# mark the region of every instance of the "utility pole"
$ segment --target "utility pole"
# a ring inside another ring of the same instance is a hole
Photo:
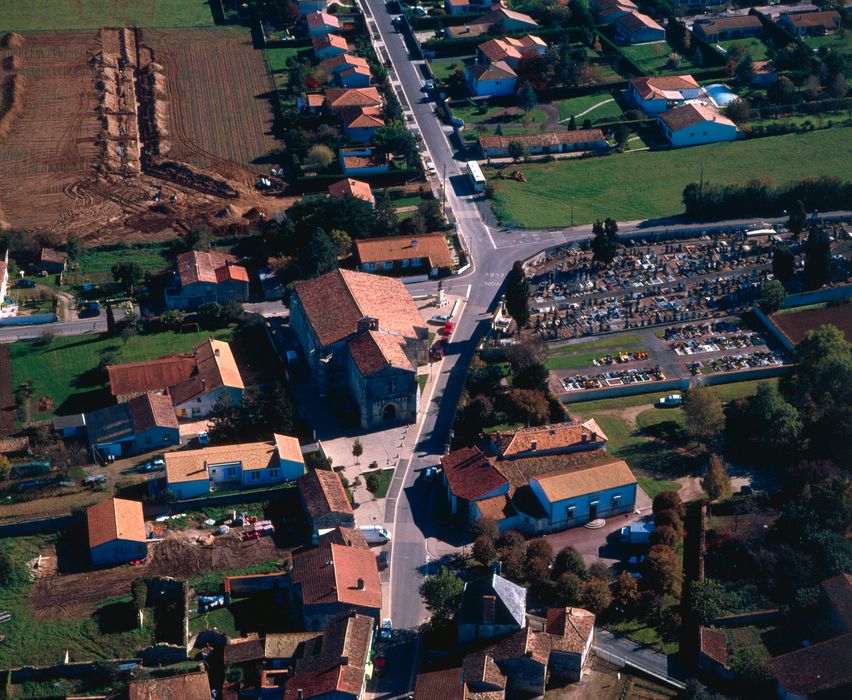
[[[574,197],[572,194],[571,199],[571,206],[570,221],[571,231],[573,234],[574,222]]]
[[[446,193],[447,181],[446,168],[447,166],[446,161],[443,164],[442,192],[442,214],[446,217]]]

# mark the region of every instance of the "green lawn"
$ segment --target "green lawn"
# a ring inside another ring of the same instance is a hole
[[[650,621],[636,618],[608,624],[606,629],[616,634],[621,634],[640,644],[649,646],[655,650],[667,655],[676,654],[679,649],[679,641],[664,638],[660,629]]]
[[[716,42],[711,45],[717,47],[721,46],[726,52],[730,50],[732,46],[739,46],[745,48],[751,56],[753,61],[760,61],[767,60],[767,46],[762,40],[756,37],[745,39],[738,39]]]
[[[128,26],[167,28],[190,27],[215,27],[209,4],[203,0],[11,0],[2,4],[2,19],[0,23],[0,32],[90,29],[105,27]]]
[[[584,160],[569,160],[516,167],[526,174],[527,183],[496,179],[493,171],[485,174],[495,187],[495,210],[502,224],[513,223],[522,228],[555,228],[569,225],[573,198],[575,223],[584,224],[606,216],[622,221],[674,215],[683,212],[682,193],[685,186],[698,181],[702,163],[705,167],[705,181],[717,184],[743,183],[756,177],[771,177],[778,183],[820,175],[831,175],[846,180],[852,179],[852,128],[843,128],[717,144],[667,151],[631,153]]]
[[[681,56],[678,68],[667,67],[667,63],[674,50],[666,41],[662,41],[621,47],[622,52],[638,66],[644,73],[653,75],[658,74],[675,74],[688,73],[695,66],[686,58]]]
[[[217,595],[224,592],[224,577],[251,575],[269,573],[274,573],[281,570],[281,560],[273,559],[268,561],[230,570],[209,571],[189,578],[188,581],[194,592],[199,595]]]
[[[611,93],[603,92],[584,96],[559,100],[554,103],[558,109],[560,121],[567,121],[574,115],[579,127],[586,118],[594,121],[605,118],[616,120],[622,116],[621,109]],[[592,111],[580,115],[593,107]],[[601,101],[606,103],[596,107]]]
[[[113,282],[111,270],[113,265],[128,262],[138,263],[145,272],[158,273],[170,268],[174,263],[171,244],[165,243],[129,246],[113,250],[107,250],[96,248],[84,249],[77,259],[69,263],[64,279],[64,285],[77,285],[87,282],[98,284]]]
[[[852,34],[847,29],[842,35],[838,33],[819,37],[809,37],[804,39],[805,43],[811,48],[817,50],[823,47],[828,48],[837,53],[842,54],[847,56],[852,55]]]
[[[464,61],[458,58],[445,58],[441,59],[433,59],[428,62],[435,78],[441,80],[445,80],[459,70],[464,70]]]
[[[115,353],[118,362],[126,362],[153,359],[170,354],[191,351],[194,345],[210,337],[209,331],[182,334],[171,332],[140,335],[131,338],[125,345],[121,339],[101,334],[82,336],[56,337],[48,347],[37,341],[22,341],[11,344],[13,383],[15,387],[24,382],[32,382],[33,391],[30,401],[32,409],[31,420],[49,419],[53,414],[65,415],[99,408],[109,403],[104,378],[97,368],[101,355],[105,353]],[[44,396],[50,396],[55,404],[52,412],[37,413],[37,401]],[[215,338],[230,340],[231,330],[225,329],[211,333]]]
[[[639,475],[636,477],[639,485],[646,494],[652,499],[662,491],[676,491],[681,489],[682,485],[676,482]]]
[[[394,469],[387,469],[370,472],[378,475],[379,479],[379,484],[377,490],[373,495],[378,499],[385,498],[386,496],[393,478],[394,473]]]
[[[417,377],[419,388],[419,393],[422,394],[426,384],[428,382],[429,374],[421,374]]]
[[[640,337],[637,333],[606,337],[598,340],[549,348],[545,365],[548,369],[555,370],[575,369],[592,366],[594,360],[606,355],[622,352],[634,352],[645,349]]]
[[[530,111],[531,121],[528,127],[522,123],[522,113],[498,116],[501,112],[505,112],[507,108],[502,106],[489,106],[481,113],[481,106],[470,103],[466,103],[452,108],[453,115],[464,120],[467,129],[466,136],[476,138],[475,128],[480,124],[489,129],[489,133],[494,133],[499,123],[504,135],[509,136],[513,134],[536,133],[540,132],[542,125],[546,124],[548,120],[545,111],[536,108]]]
[[[216,629],[230,637],[240,637],[240,632],[236,628],[234,616],[228,608],[223,607],[199,614],[195,613],[191,613],[189,622],[190,634],[202,631],[206,629]]]

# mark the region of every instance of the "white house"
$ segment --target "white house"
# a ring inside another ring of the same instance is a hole
[[[243,486],[257,486],[296,480],[306,471],[299,441],[294,437],[273,434],[273,441],[219,446],[187,451],[170,452],[165,455],[167,488],[175,492],[180,500],[206,494],[213,490]]]
[[[657,76],[633,78],[628,82],[628,95],[631,101],[648,115],[656,115],[686,101],[699,98],[702,93],[702,89],[691,75],[681,75],[679,76]]]
[[[732,141],[738,139],[738,131],[736,125],[729,119],[723,116],[713,107],[701,104],[690,103],[665,112],[659,115],[658,122],[667,140],[675,147],[691,146],[726,141]]]
[[[515,93],[518,79],[517,75],[511,67],[503,60],[490,64],[479,63],[466,67],[467,84],[470,93],[475,96],[507,96]]]
[[[616,40],[623,44],[634,44],[665,40],[665,29],[649,16],[638,12],[631,12],[617,17],[614,21]]]

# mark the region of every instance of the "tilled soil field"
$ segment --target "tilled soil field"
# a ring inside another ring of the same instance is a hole
[[[212,544],[204,545],[191,542],[180,536],[173,536],[150,546],[151,556],[148,564],[136,567],[125,565],[107,569],[62,575],[48,574],[39,579],[31,594],[30,606],[35,617],[42,622],[59,616],[70,617],[93,614],[102,600],[129,593],[132,580],[141,576],[169,576],[187,578],[207,571],[236,569],[286,556],[287,550],[279,549],[271,537],[255,541],[241,542],[238,535],[232,534],[215,538]]]
[[[846,304],[840,306],[810,309],[778,314],[774,314],[771,319],[791,341],[795,344],[803,340],[808,330],[815,330],[825,324],[830,324],[839,328],[844,334],[847,340],[852,340],[852,305]]]

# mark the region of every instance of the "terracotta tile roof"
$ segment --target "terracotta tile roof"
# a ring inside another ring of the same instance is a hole
[[[65,264],[67,259],[66,253],[52,248],[43,247],[40,252],[40,262],[44,263]]]
[[[594,633],[595,615],[584,608],[548,608],[544,635],[549,637],[549,644],[552,649],[568,653],[582,654],[586,648],[587,643]]]
[[[370,549],[363,534],[359,529],[341,526],[337,526],[330,531],[325,533],[319,537],[319,543],[337,544],[348,547],[353,547],[361,549]]]
[[[535,477],[545,496],[553,503],[617,487],[636,483],[636,479],[625,462],[621,460],[612,461],[594,466],[557,472],[552,474]]]
[[[246,638],[230,638],[227,643],[224,650],[224,661],[226,664],[233,663],[237,664],[261,660],[265,657],[264,650],[264,641],[256,635]]]
[[[209,479],[208,467],[226,463],[240,463],[243,472],[269,468],[276,468],[279,464],[279,440],[285,449],[289,459],[293,461],[303,461],[297,439],[275,434],[272,442],[257,442],[207,447],[199,449],[169,452],[164,455],[166,466],[166,478],[168,484],[196,481],[205,481]]]
[[[249,277],[246,268],[238,265],[228,265],[216,269],[216,283],[222,283],[228,281],[232,281],[249,282]]]
[[[468,71],[475,81],[485,81],[500,80],[518,76],[505,61],[497,61],[490,64],[478,64],[468,67]]]
[[[496,461],[497,466],[506,477],[514,488],[519,489],[527,485],[531,478],[571,469],[583,468],[611,462],[613,458],[602,449],[597,449],[563,454],[558,454],[534,456]]]
[[[346,40],[341,36],[334,34],[325,34],[321,36],[312,37],[312,47],[315,52],[331,47],[339,49],[348,52],[350,49]]]
[[[844,573],[821,582],[820,586],[824,595],[833,609],[840,619],[847,632],[852,632],[852,574]]]
[[[476,500],[509,483],[505,475],[476,447],[466,447],[449,453],[441,458],[442,467],[450,489],[455,496],[467,500]]]
[[[197,282],[218,283],[217,270],[232,265],[238,267],[243,275],[247,276],[245,269],[237,265],[238,260],[235,256],[215,251],[206,252],[198,251],[191,251],[178,255],[176,264],[177,272],[180,277],[183,286]]]
[[[786,13],[781,16],[790,22],[796,27],[824,27],[830,30],[839,26],[841,18],[839,14],[836,10],[829,10],[825,11],[796,13]]]
[[[128,689],[128,700],[174,700],[178,698],[182,700],[211,700],[211,691],[207,674],[204,670],[192,673],[147,680],[131,680]]]
[[[342,198],[348,195],[372,203],[373,201],[373,194],[370,186],[368,183],[350,178],[347,178],[329,186],[329,192],[332,197],[338,198]]]
[[[850,633],[770,659],[768,663],[774,672],[778,682],[787,693],[803,696],[821,691],[839,687],[852,682],[852,633]]]
[[[110,498],[88,508],[86,512],[87,518],[89,548],[93,548],[116,539],[144,542],[147,536],[141,502],[114,498]]]
[[[302,600],[305,605],[325,605],[337,603],[376,609],[380,609],[382,602],[381,585],[375,556],[371,551],[332,543],[321,543],[320,546],[298,552],[293,557],[292,581],[301,585]],[[359,580],[363,583],[363,587],[359,588]]]
[[[279,456],[281,460],[304,463],[304,459],[299,441],[296,437],[273,433],[273,438]]]
[[[705,34],[712,35],[722,31],[761,27],[762,25],[758,17],[751,15],[739,15],[741,16],[722,17],[700,22],[695,24],[694,29],[700,29]]]
[[[491,62],[505,60],[508,58],[519,60],[521,56],[521,47],[514,45],[516,43],[507,39],[497,38],[492,38],[476,47]]]
[[[330,513],[353,514],[352,508],[341,481],[337,473],[331,470],[310,469],[298,479],[298,487],[311,519],[315,520]]]
[[[374,623],[373,618],[353,612],[347,612],[331,618],[327,623],[324,631],[321,652],[320,656],[330,661],[339,662],[341,658],[347,659],[348,664],[363,670],[369,660],[368,656],[371,645]],[[296,664],[296,671],[315,662],[307,659]],[[356,691],[360,690],[360,683]]]
[[[527,626],[517,630],[488,648],[486,653],[493,657],[498,664],[502,661],[527,657],[540,664],[547,665],[549,658],[550,645],[546,635],[537,633]]]
[[[377,319],[379,330],[398,334],[405,338],[424,338],[428,332],[416,305],[402,282],[398,279],[346,270],[335,270],[320,277],[297,284],[295,290],[309,322],[323,346],[329,346],[357,332],[359,321],[366,317]]]
[[[361,334],[349,342],[347,347],[352,358],[361,374],[366,377],[376,373],[388,367],[393,367],[409,371],[415,371],[402,347],[400,336],[391,335],[374,331],[368,331]]]
[[[512,501],[510,494],[502,494],[488,499],[478,500],[476,503],[478,509],[483,517],[491,518],[498,520],[514,517],[517,513]]]
[[[450,267],[452,263],[452,257],[445,236],[441,233],[430,233],[422,235],[381,237],[362,239],[354,241],[357,258],[360,263],[374,263],[388,261],[396,261],[416,258],[427,259],[431,267]]]
[[[171,386],[187,380],[192,375],[196,368],[194,355],[188,354],[173,355],[157,359],[111,365],[107,367],[111,394],[115,396],[129,395],[143,393],[147,391],[165,391]]]
[[[179,425],[171,399],[165,395],[148,392],[142,395],[132,398],[126,404],[133,429],[136,434],[157,427],[178,429]]]
[[[382,115],[381,107],[347,107],[340,109],[340,113],[346,128],[380,128],[386,125]]]
[[[369,68],[365,66],[353,66],[353,67],[345,69],[339,72],[342,79],[342,77],[354,74],[362,75],[370,77],[371,76],[371,72]]]
[[[362,107],[372,106],[377,107],[384,104],[376,86],[361,88],[333,88],[326,90],[325,94],[327,103],[332,110],[336,110],[345,107]]]
[[[414,691],[414,700],[465,700],[466,690],[462,669],[460,667],[418,674]]]
[[[288,633],[275,633],[267,634],[264,639],[264,658],[269,659],[287,659],[300,658],[313,655],[319,647],[322,639],[322,632],[290,632]]]
[[[753,62],[753,70],[756,75],[768,75],[777,72],[773,60],[765,60],[763,61],[757,61]]]
[[[565,422],[538,427],[523,428],[515,431],[497,432],[492,435],[492,439],[499,453],[504,457],[533,451],[532,443],[536,442],[536,450],[542,451],[546,450],[567,449],[574,447],[596,442],[606,442],[608,438],[593,418],[586,421]]]
[[[697,82],[691,75],[681,75],[679,76],[656,76],[633,78],[630,82],[642,99],[645,100],[667,97],[666,93],[683,90],[692,90],[700,88]]]
[[[570,145],[580,143],[594,143],[601,142],[606,143],[606,139],[601,129],[569,130],[557,132],[550,132],[534,134],[516,135],[509,137],[497,135],[486,135],[478,137],[481,149],[495,148],[506,149],[512,141],[519,141],[530,147],[558,145]]]
[[[206,393],[225,387],[240,389],[244,389],[244,384],[230,346],[227,342],[221,341],[211,338],[194,347],[194,360],[198,370],[192,376],[180,383],[171,386],[169,390],[173,403],[176,405]]]
[[[308,13],[305,17],[306,23],[308,28],[311,29],[322,27],[331,27],[338,29],[340,25],[339,20],[334,16],[322,11]]]
[[[496,664],[492,655],[487,652],[478,652],[464,657],[462,663],[465,683],[478,686],[487,685],[495,689],[505,690],[507,679]]]
[[[510,19],[519,22],[527,23],[532,26],[538,26],[538,23],[529,15],[519,12],[510,10],[502,5],[493,9],[478,21],[483,22],[487,22],[491,24],[497,23],[505,19]]]
[[[25,436],[7,436],[5,437],[0,437],[0,453],[4,454],[25,453],[29,452],[30,444],[29,437]],[[57,420],[61,426],[63,422],[61,419],[70,419],[77,418],[80,416],[64,416],[54,418],[54,427],[57,428]]]
[[[310,93],[305,96],[305,103],[308,108],[317,108],[322,107],[325,102],[325,95],[321,93]]]
[[[715,107],[699,104],[687,104],[662,113],[659,117],[673,132],[692,127],[706,122],[710,122],[735,127],[734,123],[729,118],[722,116]]]
[[[321,66],[330,72],[336,72],[351,67],[358,67],[369,70],[367,61],[360,57],[355,56],[351,54],[346,53],[337,55],[322,62]]]
[[[657,29],[662,31],[664,28],[649,16],[639,12],[630,12],[619,17],[614,21],[618,24],[622,26],[631,33],[639,31],[643,29]]]
[[[728,638],[725,632],[721,630],[700,626],[699,630],[700,646],[700,652],[723,666],[727,666],[728,656]]]

